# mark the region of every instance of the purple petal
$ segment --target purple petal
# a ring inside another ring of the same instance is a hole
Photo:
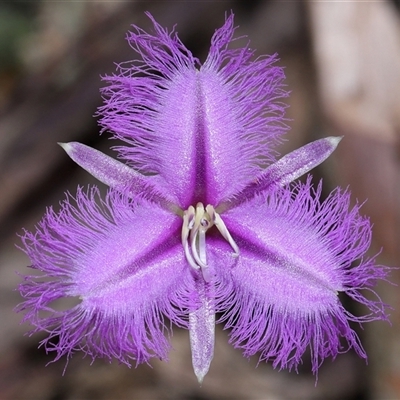
[[[341,343],[341,337],[362,357],[366,356],[357,336],[349,325],[349,320],[360,322],[376,319],[385,319],[384,306],[380,301],[367,300],[359,290],[372,288],[378,279],[383,279],[387,273],[382,267],[374,265],[374,261],[363,259],[369,247],[371,238],[371,228],[368,220],[360,216],[358,205],[349,210],[349,194],[336,190],[320,205],[321,185],[313,192],[309,178],[306,184],[298,184],[293,191],[282,189],[264,199],[259,197],[224,214],[223,219],[240,249],[240,256],[235,259],[227,244],[215,241],[210,250],[210,260],[218,266],[219,286],[224,291],[218,295],[222,302],[217,308],[226,311],[222,318],[226,323],[226,328],[232,328],[231,341],[238,347],[243,348],[246,357],[261,351],[261,359],[272,360],[275,367],[284,368],[296,368],[307,348],[311,349],[313,369],[315,373],[322,360],[345,350]],[[347,312],[340,303],[337,292],[344,292],[369,308],[370,312],[367,316],[356,317]]]
[[[136,27],[127,39],[143,60],[121,65],[119,69],[119,75],[105,78],[109,84],[103,91],[107,102],[99,111],[101,125],[114,133],[114,137],[124,140],[129,145],[117,147],[121,156],[138,169],[163,176],[182,209],[199,202],[215,204],[244,188],[245,184],[261,170],[260,164],[272,160],[271,141],[284,133],[287,129],[283,122],[284,106],[276,100],[288,95],[282,89],[283,72],[282,68],[272,66],[277,57],[261,58],[250,62],[253,53],[248,47],[232,50],[226,49],[233,36],[233,16],[229,16],[222,27],[213,36],[210,53],[204,65],[198,70],[198,62],[183,45],[174,33],[168,33],[153,20],[155,32],[153,36]]]
[[[154,177],[144,176],[126,165],[108,156],[101,152],[83,144],[76,142],[59,143],[69,156],[80,166],[101,182],[112,188],[127,190],[129,191],[129,195],[136,199],[138,198],[152,201],[157,203],[167,210],[173,208],[172,202],[176,202],[176,199],[171,199],[168,193],[161,193],[163,187],[159,177]]]
[[[287,154],[270,166],[251,181],[241,192],[236,194],[232,199],[226,199],[216,208],[220,212],[233,208],[246,201],[250,200],[263,192],[270,191],[283,186],[291,182],[305,174],[326,160],[336,148],[343,137],[328,137],[310,143]]]
[[[184,258],[179,238],[181,219],[174,215],[152,205],[144,204],[139,207],[133,201],[111,190],[105,201],[100,201],[97,189],[92,189],[88,194],[78,191],[75,206],[71,204],[71,199],[65,200],[58,215],[50,209],[40,224],[35,234],[27,232],[22,239],[33,268],[42,271],[42,276],[28,276],[19,288],[25,300],[18,308],[26,311],[25,320],[30,321],[39,330],[46,330],[50,335],[43,343],[47,350],[57,352],[56,360],[66,353],[69,357],[76,348],[82,350],[94,357],[114,357],[128,365],[130,358],[142,363],[154,355],[166,359],[169,345],[165,336],[164,315],[176,324],[187,327],[186,313],[199,305],[188,296],[193,286],[193,278]],[[53,301],[64,297],[74,297],[79,304],[65,311],[53,311]],[[52,343],[52,338],[59,335],[58,344]]]

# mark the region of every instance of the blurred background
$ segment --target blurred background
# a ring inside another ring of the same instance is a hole
[[[181,40],[203,62],[207,54],[211,36],[223,23],[226,12],[234,11],[237,36],[247,35],[258,55],[278,52],[287,75],[286,82],[291,93],[288,112],[292,128],[280,152],[285,153],[310,141],[329,135],[345,135],[335,154],[314,172],[317,178],[323,177],[326,194],[337,185],[351,188],[353,201],[369,199],[361,209],[374,223],[374,240],[370,255],[381,251],[379,263],[399,267],[400,184],[400,14],[398,1],[361,2],[239,1],[64,1],[0,2],[0,365],[0,399],[70,400],[75,399],[277,399],[400,399],[400,287],[383,284],[378,287],[379,295],[394,308],[391,312],[391,323],[376,322],[365,325],[360,335],[369,356],[368,366],[351,351],[323,364],[316,387],[307,357],[298,374],[274,371],[269,364],[257,364],[256,358],[249,361],[227,343],[227,333],[217,328],[216,353],[209,373],[200,389],[191,367],[188,332],[175,329],[170,363],[156,361],[134,369],[97,360],[93,365],[79,353],[74,355],[63,377],[64,361],[45,366],[51,360],[38,345],[42,335],[24,336],[29,328],[12,309],[22,300],[15,289],[20,281],[19,273],[28,273],[29,259],[17,248],[22,228],[32,229],[41,218],[47,205],[57,208],[66,190],[75,193],[77,185],[94,183],[91,177],[73,163],[56,143],[77,140],[107,152],[110,144],[107,135],[100,136],[94,114],[101,101],[99,89],[102,85],[100,75],[111,74],[115,69],[114,63],[133,59],[135,55],[124,38],[132,23],[149,30],[151,24],[143,12],[149,10],[161,25],[171,29],[175,23]],[[391,280],[400,284],[400,271],[392,271]],[[355,312],[363,312],[350,303],[348,307]]]

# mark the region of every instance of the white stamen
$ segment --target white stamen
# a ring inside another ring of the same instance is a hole
[[[200,267],[194,260],[189,250],[189,245],[188,240],[189,234],[192,228],[194,223],[195,211],[193,206],[189,206],[188,210],[184,211],[181,238],[186,258],[190,265],[197,271]]]
[[[201,268],[206,268],[206,263],[205,259],[203,261],[198,251],[205,253],[205,245],[206,241],[205,234],[210,225],[205,212],[204,207],[202,203],[197,203],[196,208],[196,214],[193,227],[190,233],[190,242],[192,250],[193,257],[197,263]],[[196,239],[199,238],[199,240]]]
[[[206,231],[202,229],[200,229],[199,232],[198,237],[199,235],[199,241],[198,245],[199,249],[199,258],[200,260],[204,265],[205,268],[207,262],[206,253]]]
[[[186,258],[192,268],[196,270],[201,269],[205,281],[209,282],[211,278],[207,264],[206,251],[206,233],[214,224],[226,241],[230,244],[234,251],[233,257],[239,257],[239,248],[231,235],[222,219],[212,205],[207,205],[205,209],[202,203],[198,203],[195,210],[192,205],[184,212],[181,238]]]

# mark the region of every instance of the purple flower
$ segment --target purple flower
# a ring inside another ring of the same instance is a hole
[[[230,332],[230,342],[247,356],[259,353],[262,360],[272,360],[274,368],[296,368],[307,348],[311,351],[312,369],[315,374],[323,359],[352,348],[364,359],[366,354],[349,323],[385,318],[385,307],[379,299],[373,301],[363,296],[362,289],[371,291],[376,281],[386,276],[386,269],[365,256],[371,241],[370,222],[359,215],[359,205],[349,207],[349,192],[337,189],[321,202],[321,183],[314,187],[309,176],[304,182],[290,183],[327,159],[341,139],[333,137],[317,140],[277,160],[272,146],[287,130],[284,120],[285,106],[278,101],[287,96],[282,84],[283,70],[275,65],[276,56],[252,60],[253,52],[248,48],[228,49],[233,35],[233,16],[229,16],[223,27],[215,32],[208,57],[203,65],[184,47],[174,32],[168,33],[153,20],[155,32],[153,36],[136,27],[128,36],[129,43],[143,60],[119,65],[117,75],[105,77],[108,85],[103,91],[105,104],[99,111],[101,126],[126,143],[116,148],[125,164],[77,142],[61,144],[72,159],[110,188],[102,200],[97,189],[79,190],[75,199],[68,196],[57,213],[50,208],[34,233],[26,232],[22,239],[33,268],[42,272],[41,276],[27,276],[19,288],[25,300],[18,308],[35,327],[35,331],[48,331],[49,337],[42,342],[47,351],[56,351],[56,359],[80,349],[93,357],[115,358],[126,364],[147,362],[153,355],[166,360],[170,347],[168,339],[172,323],[189,330],[194,372],[201,383],[213,358],[215,316]],[[344,309],[338,296],[341,291],[370,310],[366,316],[354,316]],[[69,297],[79,299],[78,304],[64,311],[53,310],[53,301]]]

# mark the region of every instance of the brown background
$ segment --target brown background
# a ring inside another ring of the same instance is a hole
[[[317,177],[324,177],[326,192],[336,186],[351,186],[354,201],[368,199],[362,210],[374,223],[373,253],[383,249],[378,261],[389,266],[399,265],[400,180],[400,16],[398,3],[386,1],[374,2],[328,2],[266,1],[238,1],[16,2],[0,2],[0,359],[0,399],[70,400],[75,399],[265,399],[400,399],[400,287],[379,285],[379,295],[395,309],[391,313],[392,326],[382,322],[369,323],[360,334],[369,355],[368,367],[351,352],[323,363],[316,388],[306,359],[298,374],[274,371],[268,363],[257,366],[257,359],[246,360],[228,344],[226,333],[218,326],[215,359],[201,389],[198,385],[191,368],[188,333],[175,329],[170,363],[152,362],[152,368],[146,365],[132,369],[98,360],[93,365],[79,353],[73,357],[63,377],[63,361],[44,367],[50,359],[37,345],[42,336],[25,337],[28,325],[20,325],[21,315],[14,314],[13,309],[21,300],[15,289],[20,279],[15,272],[26,273],[29,259],[15,247],[23,227],[31,229],[40,219],[47,205],[57,206],[67,190],[75,193],[77,185],[93,183],[92,178],[73,164],[55,142],[77,140],[106,151],[109,145],[106,135],[98,136],[98,127],[92,115],[101,103],[99,75],[114,72],[113,63],[131,59],[135,56],[124,39],[131,23],[149,29],[150,23],[143,13],[148,9],[162,25],[171,28],[176,23],[180,38],[195,55],[204,61],[213,31],[222,25],[225,12],[234,11],[238,35],[247,35],[258,54],[280,53],[280,65],[286,67],[288,89],[292,91],[288,113],[292,128],[282,149],[283,153],[317,138],[332,135],[345,135],[344,139],[332,157],[314,172]],[[399,270],[392,273],[392,282],[400,282]]]

